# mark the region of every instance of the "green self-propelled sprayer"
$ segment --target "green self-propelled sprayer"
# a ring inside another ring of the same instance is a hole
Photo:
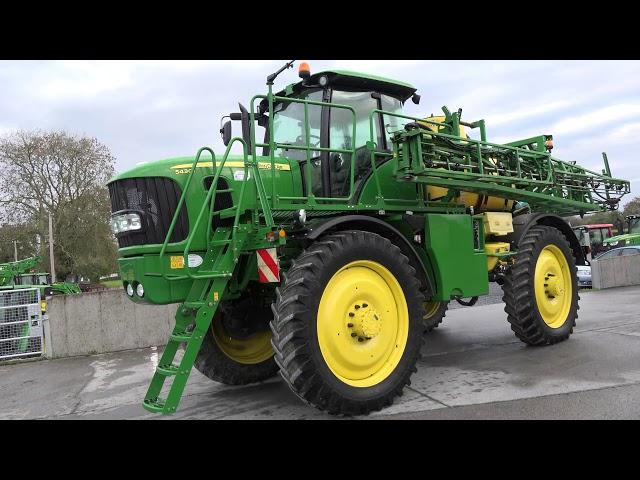
[[[630,190],[629,182],[612,178],[605,154],[602,174],[551,156],[552,135],[542,135],[506,144],[487,142],[484,121],[466,122],[445,107],[441,116],[411,117],[402,112],[406,101],[420,102],[415,88],[406,83],[363,73],[333,70],[311,75],[307,64],[300,64],[300,80],[273,94],[274,79],[294,63],[290,62],[267,79],[268,93],[251,98],[249,109],[241,106],[220,129],[226,149],[221,157],[205,146],[193,157],[175,158],[143,164],[113,178],[108,184],[112,205],[112,226],[119,243],[119,266],[125,292],[133,302],[156,304],[177,303],[176,322],[142,405],[152,412],[174,413],[193,366],[212,380],[232,385],[262,381],[279,373],[298,397],[330,413],[363,414],[391,405],[414,373],[425,333],[441,323],[450,301],[487,295],[491,280],[503,286],[507,317],[517,338],[530,345],[549,345],[569,338],[575,324],[578,306],[576,264],[584,264],[584,253],[570,226],[560,217],[617,208],[619,199]],[[231,121],[240,122],[242,135],[231,138]],[[480,140],[469,138],[467,131],[478,128]],[[233,146],[243,153],[230,155]]]

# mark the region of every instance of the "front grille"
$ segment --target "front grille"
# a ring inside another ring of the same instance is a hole
[[[128,232],[118,236],[119,248],[137,245],[150,244],[160,244],[164,242],[181,194],[180,186],[174,180],[164,177],[145,177],[116,180],[108,185],[113,213],[122,210],[138,210],[143,212],[142,218],[143,230],[138,232]],[[184,203],[169,242],[178,242],[187,238],[189,227],[186,205]]]

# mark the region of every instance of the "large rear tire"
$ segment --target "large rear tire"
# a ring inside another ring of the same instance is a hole
[[[573,254],[568,242],[563,234],[558,229],[548,226],[538,225],[533,227],[520,239],[514,264],[505,275],[503,287],[505,308],[511,328],[519,339],[527,344],[536,346],[552,344],[565,340],[571,335],[576,322],[579,299],[577,281],[577,271]]]
[[[410,377],[415,370],[423,339],[424,298],[414,270],[398,247],[379,235],[362,231],[346,231],[327,236],[315,242],[294,261],[276,294],[276,301],[273,306],[274,317],[271,324],[276,362],[284,379],[295,394],[307,403],[333,414],[355,415],[368,413],[390,405],[410,382]]]

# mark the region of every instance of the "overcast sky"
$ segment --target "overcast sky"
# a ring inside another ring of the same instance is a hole
[[[220,152],[223,148],[218,130],[221,116],[237,110],[238,100],[247,106],[253,94],[266,93],[265,78],[286,61],[0,61],[0,134],[22,129],[65,130],[73,134],[95,136],[109,147],[117,159],[117,170],[125,170],[140,162],[195,153],[200,146],[208,145]],[[407,112],[417,116],[438,113],[444,104],[453,111],[461,106],[466,122],[485,118],[489,141],[500,143],[542,134],[554,134],[554,157],[573,161],[598,172],[602,167],[601,152],[607,151],[613,175],[632,181],[632,193],[625,201],[640,194],[640,65],[638,61],[308,61],[311,66],[312,73],[331,68],[361,71],[406,81],[416,86],[422,97],[420,105],[407,102]],[[297,68],[283,72],[276,82],[276,89],[297,80]]]

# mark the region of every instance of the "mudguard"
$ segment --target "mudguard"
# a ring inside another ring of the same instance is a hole
[[[520,215],[513,218],[514,233],[507,235],[507,240],[511,245],[511,250],[517,250],[517,246],[520,239],[530,228],[536,225],[544,225],[556,228],[562,232],[567,239],[573,251],[577,265],[585,265],[586,259],[582,248],[577,237],[567,222],[557,215],[545,213],[534,213],[530,214]]]

